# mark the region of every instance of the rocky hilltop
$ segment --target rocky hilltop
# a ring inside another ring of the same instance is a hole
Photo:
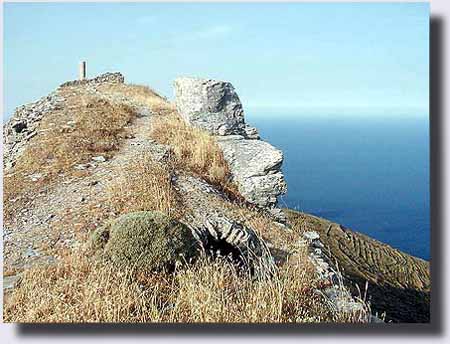
[[[49,95],[35,102],[18,108],[4,126],[4,200],[5,320],[10,321],[151,321],[311,322],[324,321],[369,322],[380,320],[370,315],[368,301],[353,286],[368,281],[372,311],[385,314],[388,321],[428,321],[429,268],[427,263],[356,234],[333,230],[337,225],[306,215],[280,209],[276,200],[288,189],[282,171],[283,153],[258,137],[258,131],[245,122],[243,107],[234,88],[229,82],[183,77],[174,81],[175,99],[173,104],[148,87],[126,84],[122,73],[108,73],[92,79],[66,82]],[[345,271],[337,272],[336,261]]]

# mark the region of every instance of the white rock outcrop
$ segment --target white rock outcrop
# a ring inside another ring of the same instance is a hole
[[[242,135],[248,138],[259,138],[258,134],[256,129],[246,125],[244,118],[244,112],[240,100],[231,83],[216,80],[184,77],[176,79],[174,83],[175,93],[175,103],[178,111],[185,121],[191,125],[205,130],[215,135],[229,135],[233,134]]]
[[[273,207],[276,205],[278,196],[286,192],[286,184],[281,169],[283,158],[282,152],[268,143],[261,140],[249,140],[237,135],[229,135],[231,136],[217,137],[217,141],[223,151],[225,158],[229,165],[234,180],[237,184],[241,194],[247,201],[260,207]]]
[[[280,220],[284,220],[283,216],[276,207],[278,197],[286,192],[287,186],[281,168],[283,157],[282,152],[266,142],[260,140],[257,130],[245,123],[243,107],[233,86],[228,82],[206,79],[182,77],[175,80],[175,103],[178,111],[183,119],[192,126],[204,129],[216,136],[217,141],[223,151],[225,158],[229,165],[233,180],[237,185],[242,196],[250,203],[262,208],[267,209]]]

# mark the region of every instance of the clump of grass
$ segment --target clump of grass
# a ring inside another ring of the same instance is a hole
[[[91,155],[103,153],[107,156],[118,150],[121,142],[126,136],[126,125],[130,123],[136,115],[129,106],[113,104],[103,99],[87,98],[81,97],[73,112],[66,113],[65,114],[53,113],[43,119],[39,127],[40,133],[19,158],[16,165],[15,171],[25,171],[29,173],[43,172],[48,176],[63,172],[70,171],[75,164],[90,161]]]
[[[117,179],[115,179],[109,187],[108,192],[109,202],[116,214],[125,214],[130,212],[143,211],[158,211],[167,215],[172,218],[179,218],[182,213],[181,203],[173,186],[171,178],[172,174],[170,164],[161,165],[155,162],[152,158],[150,154],[144,154],[131,161],[121,172]]]
[[[179,286],[179,291],[175,306],[174,316],[177,316],[177,321],[186,322],[264,322],[268,323],[293,322],[306,322],[314,320],[326,320],[330,315],[321,302],[320,297],[314,291],[314,286],[307,271],[301,264],[293,266],[287,265],[270,278],[254,279],[248,272],[237,269],[234,265],[224,260],[206,261],[199,263],[177,275]]]
[[[238,197],[239,198],[237,189],[231,182],[231,174],[227,163],[224,158],[223,153],[213,136],[203,130],[191,127],[186,124],[176,112],[171,113],[171,114],[155,118],[152,125],[150,136],[157,141],[170,146],[174,152],[178,169],[190,171],[202,177],[212,184]]]
[[[103,92],[105,92],[131,100],[135,103],[149,108],[153,113],[158,115],[152,121],[152,126],[149,134],[151,138],[162,144],[170,145],[174,152],[177,169],[191,172],[196,174],[225,192],[234,200],[243,200],[239,194],[238,189],[231,181],[231,174],[222,152],[214,137],[205,131],[200,129],[188,126],[181,118],[177,112],[175,106],[153,90],[145,86],[118,84],[105,84],[98,87]]]

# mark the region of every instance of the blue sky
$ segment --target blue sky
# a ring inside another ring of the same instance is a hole
[[[260,109],[268,110],[305,108],[315,111],[357,112],[376,115],[383,111],[387,113],[428,116],[428,63],[429,7],[427,3],[375,3],[369,4],[342,3],[220,4],[130,3],[88,4],[84,3],[62,4],[6,3],[4,7],[4,113],[8,118],[16,106],[35,100],[51,91],[63,82],[77,77],[78,61],[88,60],[88,77],[107,71],[121,71],[129,82],[148,85],[167,96],[172,97],[172,81],[181,75],[215,78],[232,81],[246,109]]]

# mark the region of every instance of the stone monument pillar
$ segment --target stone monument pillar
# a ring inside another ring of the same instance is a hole
[[[86,78],[86,63],[87,62],[84,61],[80,62],[79,67],[79,80],[85,80]]]

